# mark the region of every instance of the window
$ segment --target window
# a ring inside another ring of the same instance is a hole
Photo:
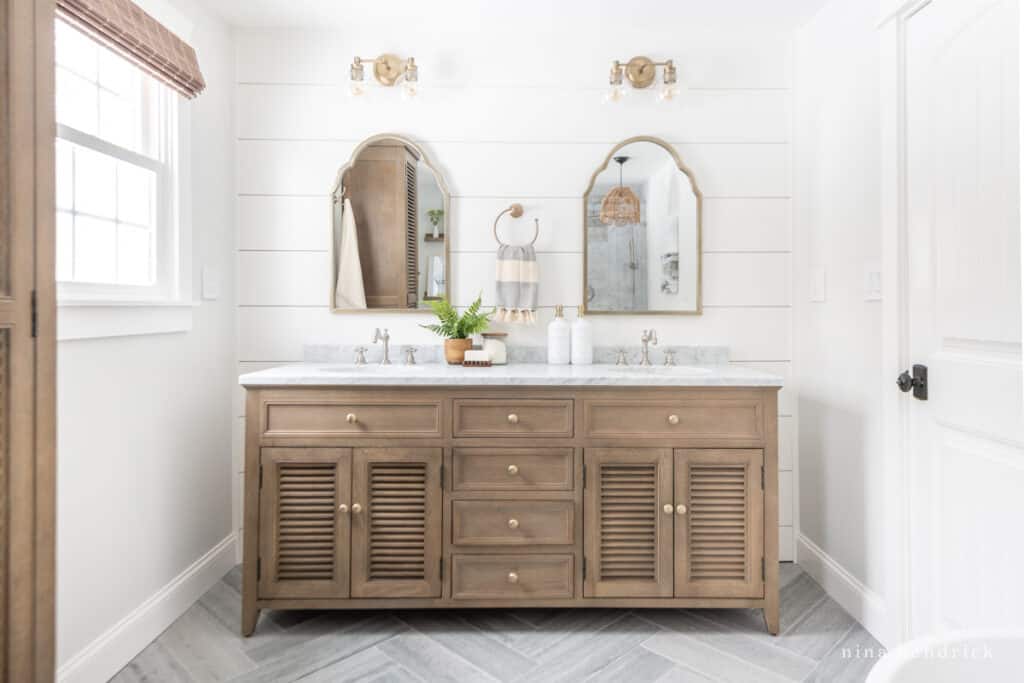
[[[66,302],[170,301],[178,295],[178,232],[176,222],[177,95],[129,61],[101,45],[61,20],[56,20],[56,32],[57,198],[57,275],[60,300]]]

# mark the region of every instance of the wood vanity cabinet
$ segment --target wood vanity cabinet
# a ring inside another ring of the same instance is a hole
[[[664,388],[516,387],[249,387],[247,391],[243,634],[253,632],[260,609],[337,609],[479,607],[708,607],[763,608],[768,631],[778,632],[777,453],[776,387]]]

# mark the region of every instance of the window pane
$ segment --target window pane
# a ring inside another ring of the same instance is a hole
[[[79,215],[75,217],[75,229],[74,272],[75,282],[116,283],[117,231],[114,221],[101,220]]]
[[[97,81],[97,56],[100,49],[97,43],[63,21],[55,21],[55,60],[57,65],[62,66],[92,81]]]
[[[71,143],[58,139],[56,145],[56,204],[59,209],[71,209],[73,194],[73,149]]]
[[[118,221],[145,226],[153,226],[153,208],[156,185],[156,173],[121,161],[118,166]]]
[[[83,147],[75,147],[75,207],[77,212],[113,219],[116,215],[116,160],[110,157]]]
[[[58,68],[56,72],[56,116],[58,122],[89,134],[96,135],[98,131],[98,91],[95,85],[81,77],[62,68]]]
[[[120,224],[118,228],[118,279],[120,284],[135,285],[147,285],[152,284],[152,233],[150,229]]]
[[[58,281],[71,281],[73,277],[72,265],[73,261],[73,219],[70,213],[58,212],[56,226],[56,245],[57,249],[56,260],[56,276]]]

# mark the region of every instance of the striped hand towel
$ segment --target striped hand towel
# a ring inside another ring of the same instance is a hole
[[[495,319],[501,322],[532,324],[536,322],[535,310],[537,305],[538,271],[536,253],[532,245],[519,246],[501,244],[497,252],[497,270],[496,293],[497,312]]]

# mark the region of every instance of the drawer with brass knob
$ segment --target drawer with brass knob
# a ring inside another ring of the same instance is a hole
[[[452,556],[452,598],[456,600],[482,599],[553,598],[573,598],[574,559],[572,555],[457,555]]]
[[[316,401],[305,400],[290,402],[286,399],[275,399],[266,403],[263,432],[266,437],[296,437],[311,436],[320,437],[343,436],[440,438],[442,434],[442,404],[441,400],[407,401],[361,401],[349,402],[328,400]]]
[[[757,397],[745,398],[709,398],[698,399],[670,398],[655,400],[644,399],[625,401],[613,399],[586,399],[583,406],[584,436],[590,438],[627,439],[694,437],[698,438],[761,439],[764,435],[765,418],[762,403]]]
[[[458,546],[506,546],[571,545],[574,541],[574,505],[572,501],[516,500],[454,500],[452,504],[452,544]]]
[[[574,488],[573,467],[573,448],[456,448],[453,452],[453,491],[569,491]]]
[[[467,398],[453,400],[453,433],[456,438],[487,437],[552,437],[569,438],[573,436],[573,401],[568,399],[512,399],[504,400]]]

